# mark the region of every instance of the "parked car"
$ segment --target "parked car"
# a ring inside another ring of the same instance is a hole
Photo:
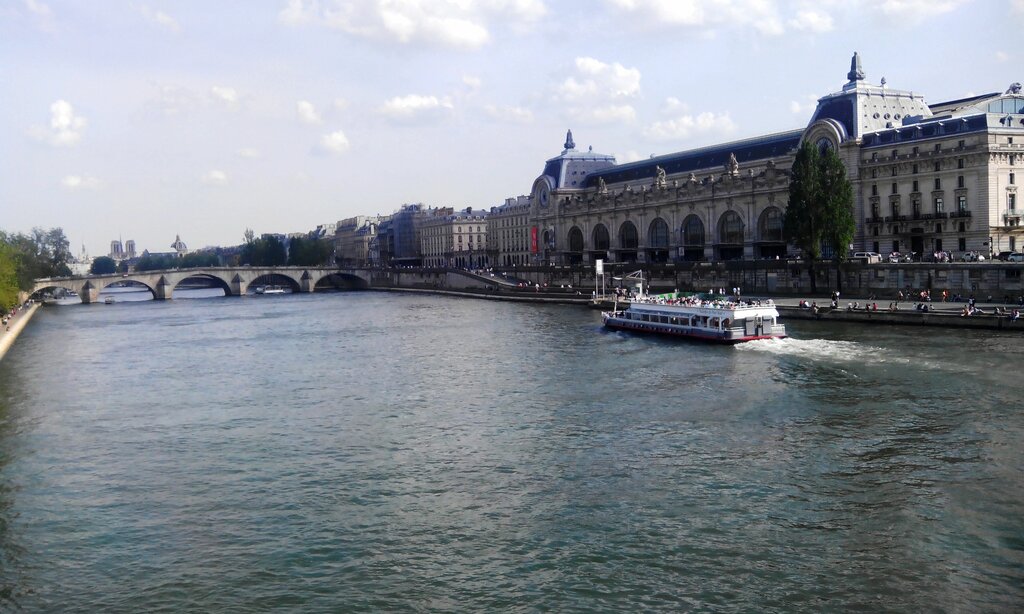
[[[1001,261],[1007,261],[1009,258],[1009,256],[1014,253],[1011,251],[1001,251],[993,258]]]
[[[966,262],[982,262],[986,260],[985,256],[979,253],[972,251],[966,251],[961,256],[961,261]]]
[[[875,252],[855,252],[852,257],[853,260],[858,260],[862,261],[866,263],[877,263],[881,261],[881,255]]]
[[[1010,253],[1006,261],[1010,262],[1019,263],[1024,262],[1024,253]]]

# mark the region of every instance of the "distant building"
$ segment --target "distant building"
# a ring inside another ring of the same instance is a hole
[[[419,266],[422,262],[420,239],[420,226],[427,213],[426,207],[420,203],[403,205],[401,209],[392,216],[390,229],[391,233],[391,245],[390,264],[401,266]]]
[[[487,247],[490,263],[494,266],[526,265],[531,262],[531,234],[530,217],[531,200],[529,196],[520,195],[514,198],[507,198],[504,204],[492,208],[487,216]]]
[[[364,266],[370,262],[370,243],[376,237],[379,220],[378,216],[358,216],[341,220],[334,225],[334,236],[335,257],[337,264],[345,266]]]
[[[125,258],[123,246],[121,240],[112,240],[110,246],[109,257],[114,260],[117,261],[123,260]]]
[[[188,249],[185,243],[180,239],[180,235],[176,235],[176,239],[170,246],[174,251],[177,257],[181,258],[188,254]]]
[[[1019,200],[1016,169],[1024,164],[1024,94],[1018,82],[1004,91],[928,105],[921,94],[866,82],[859,55],[854,54],[845,86],[820,98],[809,124],[793,130],[673,153],[619,165],[612,157],[577,151],[570,132],[561,155],[549,159],[533,184],[529,218],[529,259],[541,264],[589,264],[600,258],[612,262],[663,262],[675,260],[751,260],[782,257],[793,251],[784,238],[782,228],[794,155],[803,141],[838,152],[854,190],[855,234],[851,248],[855,251],[918,253],[1017,250],[1024,248],[1024,207]]]
[[[124,257],[128,259],[132,259],[137,256],[136,251],[136,244],[134,240],[129,239],[125,242],[124,249]]]

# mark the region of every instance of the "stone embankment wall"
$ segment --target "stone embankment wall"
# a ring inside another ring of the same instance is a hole
[[[1005,295],[1015,299],[1024,293],[1024,264],[999,262],[935,264],[934,263],[880,264],[845,263],[839,266],[827,263],[816,264],[817,288],[819,294],[827,294],[829,290],[841,288],[844,297],[894,297],[899,290],[929,290],[936,296],[945,290],[951,295],[959,294],[965,297],[973,293],[980,298],[992,297],[1001,300]],[[740,261],[711,263],[687,263],[656,265],[617,265],[613,268],[606,265],[605,287],[615,287],[623,276],[636,270],[643,269],[645,278],[654,290],[705,291],[711,289],[740,287],[744,294],[808,296],[811,292],[810,275],[806,263],[798,261]],[[503,270],[534,283],[547,283],[551,286],[568,285],[591,292],[595,286],[594,268],[570,267],[528,267]]]

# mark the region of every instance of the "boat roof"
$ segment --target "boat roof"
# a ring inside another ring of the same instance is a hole
[[[635,302],[630,304],[629,309],[644,312],[657,312],[667,314],[693,314],[712,317],[728,317],[737,318],[754,317],[759,315],[778,317],[778,311],[774,305],[742,305],[731,303],[720,305],[710,305],[704,306],[696,305],[649,303]]]

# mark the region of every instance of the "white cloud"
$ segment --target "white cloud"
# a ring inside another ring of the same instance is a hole
[[[575,73],[564,79],[560,85],[556,94],[557,99],[569,102],[594,101],[595,99],[603,101],[634,97],[639,93],[641,74],[637,68],[628,68],[618,63],[607,64],[591,57],[577,57],[575,61]]]
[[[636,117],[636,110],[629,104],[621,105],[610,104],[601,106],[588,106],[576,107],[569,109],[569,114],[572,119],[587,124],[606,124],[629,123],[635,121]]]
[[[623,164],[647,159],[647,157],[640,154],[634,150],[629,150],[625,152],[613,154],[618,164]]]
[[[243,158],[250,159],[260,158],[260,153],[258,149],[252,148],[241,148],[236,151],[236,155]]]
[[[675,97],[667,97],[662,107],[661,112],[667,115],[678,113],[684,113],[689,111],[689,106]]]
[[[48,5],[38,0],[24,0],[24,5],[36,22],[40,29],[46,32],[55,32],[55,27],[54,14]]]
[[[36,126],[31,129],[31,134],[37,139],[59,147],[75,145],[80,140],[82,132],[86,125],[86,121],[83,117],[76,115],[71,104],[64,100],[59,100],[50,105],[51,118],[49,128]]]
[[[369,39],[404,44],[423,44],[465,49],[476,49],[491,41],[489,25],[491,21],[499,21],[514,27],[518,24],[533,23],[548,11],[541,0],[378,0],[374,2],[355,0],[290,0],[278,16],[281,22],[291,26],[317,23],[353,35]]]
[[[86,174],[81,175],[70,175],[66,176],[61,180],[61,184],[68,190],[91,190],[98,189],[102,184],[96,177]]]
[[[816,33],[825,33],[833,30],[834,26],[832,17],[826,13],[813,10],[802,10],[797,12],[796,16],[788,21],[788,25],[794,30],[811,32]]]
[[[300,25],[311,22],[318,18],[319,10],[319,3],[315,0],[289,0],[287,6],[279,12],[279,20],[287,25],[294,26]]]
[[[217,85],[211,87],[210,92],[214,99],[218,100],[225,103],[230,107],[235,107],[239,100],[239,94],[234,88],[223,86],[215,86]]]
[[[951,12],[969,0],[864,0],[864,11],[879,11],[886,16],[901,19],[908,19],[915,22],[925,18],[934,16],[938,14]]]
[[[160,85],[156,96],[151,100],[149,104],[157,109],[163,114],[169,116],[175,116],[191,110],[200,104],[201,96],[193,91],[183,87],[175,85]]]
[[[996,61],[1001,62],[1005,62],[1009,60],[1009,55],[1004,51],[996,51],[994,55]],[[1021,1],[1024,2],[1024,0]]]
[[[1024,16],[1024,0],[1011,0],[1011,7],[1014,12]]]
[[[316,110],[313,104],[307,101],[301,100],[296,103],[299,120],[308,124],[318,124],[322,123],[322,119]]]
[[[776,2],[768,0],[606,0],[607,4],[627,15],[636,19],[635,24],[645,28],[682,27],[695,29],[749,27],[765,35],[779,35],[784,32],[783,19]]]
[[[331,133],[323,135],[320,141],[320,145],[323,150],[329,153],[339,154],[348,150],[350,146],[350,142],[342,130],[340,129]]]
[[[340,98],[335,98],[332,104],[335,110],[340,111],[345,110],[348,106],[348,102],[346,99],[338,97]]]
[[[817,106],[817,96],[813,95],[805,95],[802,100],[792,100],[789,105],[790,111],[794,114],[804,114],[813,111]]]
[[[173,33],[179,33],[181,30],[180,24],[174,18],[160,10],[155,10],[145,4],[138,7],[139,12],[149,21],[162,27]]]
[[[645,136],[655,140],[673,140],[684,139],[697,134],[728,135],[736,130],[736,126],[728,114],[717,114],[710,112],[704,112],[697,115],[685,115],[661,121],[657,121],[644,129]]]
[[[502,122],[518,124],[528,124],[532,123],[534,119],[533,114],[529,109],[515,106],[504,106],[486,105],[483,110],[492,118]]]
[[[223,171],[214,169],[206,173],[202,178],[202,182],[207,185],[218,186],[226,185],[228,181],[228,175]]]
[[[472,90],[478,90],[482,85],[482,81],[479,77],[464,75],[462,78],[462,83]]]
[[[424,96],[411,94],[405,96],[395,97],[385,102],[379,110],[380,113],[393,119],[404,120],[426,117],[434,117],[452,111],[454,107],[448,98],[438,98],[434,96]]]

